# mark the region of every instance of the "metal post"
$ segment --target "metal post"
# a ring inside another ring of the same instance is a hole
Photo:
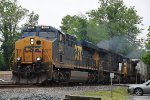
[[[100,65],[98,63],[98,85],[100,81],[100,79],[99,81],[100,77]]]
[[[112,77],[111,79],[111,99],[112,97]]]
[[[121,75],[119,70],[119,72],[119,85],[120,83],[120,77]]]
[[[119,63],[119,85],[120,83],[121,73],[122,67],[122,63]]]
[[[114,78],[114,73],[110,73],[110,77],[111,85],[111,99],[112,97],[112,78]]]
[[[136,85],[137,83],[137,68],[136,70]]]

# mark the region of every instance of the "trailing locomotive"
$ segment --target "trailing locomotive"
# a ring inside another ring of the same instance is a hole
[[[15,44],[15,55],[14,64],[12,68],[13,72],[13,78],[12,78],[15,83],[22,84],[41,84],[41,83],[49,81],[54,82],[74,82],[81,83],[79,82],[88,83],[109,83],[109,76],[110,72],[116,73],[115,74],[114,82],[122,82],[133,81],[133,77],[135,80],[135,75],[131,69],[135,67],[137,65],[133,65],[130,59],[114,53],[108,51],[98,47],[86,41],[79,41],[74,37],[67,34],[65,34],[54,28],[50,26],[35,26],[33,27],[28,27],[22,30],[23,33],[21,37]],[[119,63],[122,63],[121,69],[119,72]]]

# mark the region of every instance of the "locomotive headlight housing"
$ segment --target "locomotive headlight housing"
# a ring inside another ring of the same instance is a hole
[[[32,44],[34,44],[34,39],[32,37],[30,40],[30,44],[34,45]]]
[[[21,57],[19,57],[18,56],[17,61],[21,61]]]
[[[41,61],[41,58],[39,57],[36,58],[37,61]]]

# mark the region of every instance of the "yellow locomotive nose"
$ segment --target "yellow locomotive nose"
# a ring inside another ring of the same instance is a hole
[[[23,39],[16,42],[16,48],[15,46],[16,50],[16,58],[21,58],[21,62],[24,63],[32,63],[37,61],[38,59],[38,61],[42,59],[42,47],[43,47],[41,42],[43,41],[37,37],[33,36],[35,37],[28,37]]]
[[[35,60],[41,60],[42,56],[42,48],[43,50],[42,45],[42,40],[37,37],[33,36],[35,37],[28,37],[21,40],[17,41],[15,46],[16,52],[16,58],[20,58],[21,62],[24,63],[32,63],[37,61]]]
[[[15,46],[16,56],[15,54],[16,61],[21,60],[21,63],[31,63],[38,62],[44,60],[44,62],[48,62],[48,59],[49,61],[52,57],[51,58],[52,54],[51,47],[52,43],[51,42],[39,37],[33,36],[32,37],[28,37],[23,39],[16,42]]]

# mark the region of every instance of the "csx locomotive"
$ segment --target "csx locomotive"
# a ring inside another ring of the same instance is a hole
[[[108,83],[109,81],[109,75],[112,71],[115,75],[114,81],[118,82],[118,79],[121,79],[120,82],[131,81],[133,81],[134,76],[135,78],[134,70],[130,70],[134,67],[135,67],[134,63],[130,61],[130,59],[122,56],[103,49],[96,46],[89,42],[85,41],[79,41],[73,36],[66,34],[65,34],[58,30],[50,26],[36,26],[32,27],[27,27],[22,30],[22,35],[20,39],[15,43],[15,55],[14,64],[12,68],[13,72],[13,78],[12,78],[15,83],[22,84],[40,84],[48,81],[61,83],[62,82],[88,83]],[[119,68],[119,63],[121,63],[121,65]]]

